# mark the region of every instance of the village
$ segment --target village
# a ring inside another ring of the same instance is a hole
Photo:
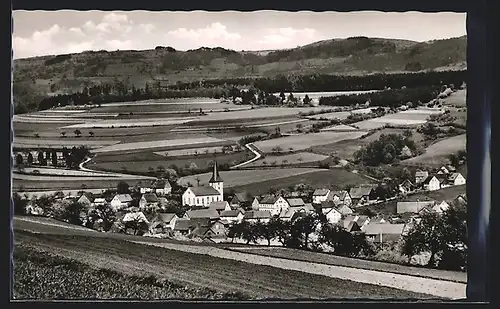
[[[209,184],[184,188],[180,201],[175,201],[171,183],[165,179],[158,179],[140,187],[130,188],[122,188],[123,192],[105,198],[99,195],[80,191],[78,196],[56,194],[54,202],[59,200],[72,201],[84,206],[80,214],[82,225],[98,230],[162,238],[196,241],[217,242],[250,242],[230,235],[231,227],[242,222],[269,224],[273,219],[291,223],[303,217],[315,213],[322,214],[329,224],[340,226],[350,233],[364,233],[368,240],[377,243],[399,240],[423,212],[443,213],[454,202],[466,203],[465,194],[460,194],[450,200],[412,200],[407,197],[418,192],[434,191],[453,186],[464,186],[467,180],[450,164],[433,171],[417,170],[413,179],[406,179],[398,185],[398,191],[395,196],[380,198],[377,188],[382,186],[370,184],[352,187],[348,190],[332,190],[328,188],[317,188],[310,194],[302,192],[281,192],[259,196],[251,196],[244,192],[236,192],[231,196],[224,196],[224,181],[215,162]],[[357,210],[397,199],[397,212],[391,215],[368,214]],[[26,214],[36,216],[44,216],[44,210],[34,199],[26,204]],[[103,212],[108,210],[115,214],[109,229],[105,229]],[[179,204],[184,211],[175,211],[168,205]],[[275,239],[272,244],[281,245]],[[253,243],[264,243],[254,239]]]

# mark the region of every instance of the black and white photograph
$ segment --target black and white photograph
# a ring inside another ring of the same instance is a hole
[[[314,11],[78,11],[74,10],[44,11],[13,10],[12,141],[13,258],[12,300],[154,300],[159,301],[374,300],[445,301],[466,299],[467,280],[467,46],[466,13],[444,12]]]

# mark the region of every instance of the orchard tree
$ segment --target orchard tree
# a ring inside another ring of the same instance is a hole
[[[83,133],[78,129],[74,130],[73,133],[74,133],[76,137],[81,137],[79,136]]]
[[[129,194],[130,192],[129,188],[129,184],[124,181],[119,181],[117,185],[117,194]]]

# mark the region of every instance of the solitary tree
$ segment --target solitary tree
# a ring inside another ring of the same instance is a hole
[[[90,131],[89,132],[89,136],[92,137],[95,135],[94,132]]]
[[[74,130],[73,133],[74,133],[76,137],[81,137],[79,136],[83,133],[78,129]]]
[[[36,138],[40,138],[40,137],[39,133],[35,133],[34,136]]]
[[[195,179],[197,183],[198,188],[200,184],[200,182],[201,180],[199,176],[196,176]]]
[[[66,132],[64,131],[63,131],[60,133],[62,138],[64,138],[66,136]]]
[[[16,165],[21,165],[23,162],[23,157],[22,155],[18,153],[15,158],[16,158]]]
[[[303,127],[304,126],[300,123],[296,125],[297,131],[300,133]]]
[[[125,181],[120,181],[117,185],[117,193],[120,194],[126,194],[130,193],[129,186]]]

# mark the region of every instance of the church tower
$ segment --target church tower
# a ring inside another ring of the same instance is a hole
[[[219,194],[220,199],[218,200],[223,201],[223,180],[219,174],[217,163],[215,160],[213,168],[213,173],[211,178],[209,182],[209,185],[218,191],[219,191],[220,195]]]

